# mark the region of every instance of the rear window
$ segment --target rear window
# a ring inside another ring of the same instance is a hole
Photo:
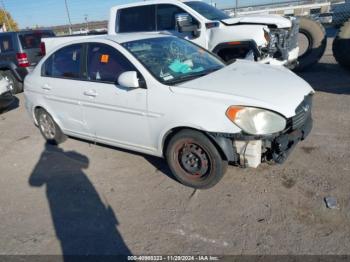
[[[54,36],[55,35],[51,32],[34,32],[36,33],[31,33],[23,34],[19,35],[20,41],[23,49],[28,49],[39,48],[40,46],[41,40],[42,38]]]

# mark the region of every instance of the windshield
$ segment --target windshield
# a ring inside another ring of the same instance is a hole
[[[41,39],[42,38],[54,36],[55,35],[51,32],[47,31],[48,32],[37,32],[21,34],[19,36],[21,43],[23,49],[29,49],[38,48],[40,47]]]
[[[206,18],[206,19],[211,20],[222,20],[230,18],[227,14],[220,10],[204,2],[196,1],[192,1],[188,2],[184,2],[184,3]]]
[[[224,67],[224,63],[207,51],[185,40],[174,37],[159,37],[161,38],[156,38],[133,41],[122,44],[129,51],[146,67],[157,80],[165,84],[175,84],[191,80],[208,74]]]

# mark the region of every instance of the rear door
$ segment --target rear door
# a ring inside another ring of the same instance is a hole
[[[31,66],[35,66],[39,61],[42,57],[42,54],[40,48],[41,39],[45,37],[50,37],[54,36],[53,32],[49,31],[35,31],[31,32],[18,33],[19,42],[21,46],[21,52],[22,52],[27,54],[28,60]]]
[[[83,99],[84,87],[82,79],[83,55],[83,44],[73,44],[60,49],[50,56],[45,62],[42,67],[42,78],[40,82],[40,88],[45,100],[47,109],[59,123],[61,128],[67,133],[74,135],[87,137],[88,133],[84,119],[81,100]]]

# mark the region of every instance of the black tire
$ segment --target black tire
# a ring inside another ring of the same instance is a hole
[[[300,25],[299,34],[302,34],[306,39],[308,41],[306,49],[298,58],[299,63],[294,70],[299,72],[308,68],[315,64],[320,60],[324,53],[326,48],[327,43],[327,39],[325,30],[323,26],[318,22],[308,18],[304,17],[300,17]]]
[[[17,94],[23,92],[23,84],[17,80],[17,79],[12,73],[10,70],[6,70],[1,72],[4,78],[6,78],[9,82],[10,87],[12,94]]]
[[[350,20],[349,20],[341,27],[333,43],[333,52],[334,56],[338,63],[342,66],[350,69]]]
[[[65,141],[66,137],[60,128],[53,119],[52,117],[46,110],[42,109],[38,109],[36,112],[36,117],[38,124],[39,129],[42,135],[46,140],[49,144],[56,145],[57,145]]]
[[[223,160],[219,152],[210,139],[201,133],[193,130],[182,130],[171,138],[166,149],[166,159],[173,174],[179,182],[187,186],[197,189],[208,189],[216,185],[223,177],[225,173],[228,162]]]

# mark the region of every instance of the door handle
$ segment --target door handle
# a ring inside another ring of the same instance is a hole
[[[41,88],[44,90],[48,90],[48,91],[52,89],[50,85],[46,84],[44,84]]]
[[[85,96],[92,97],[96,97],[98,95],[96,91],[94,90],[88,90],[90,91],[85,91],[84,94]]]

